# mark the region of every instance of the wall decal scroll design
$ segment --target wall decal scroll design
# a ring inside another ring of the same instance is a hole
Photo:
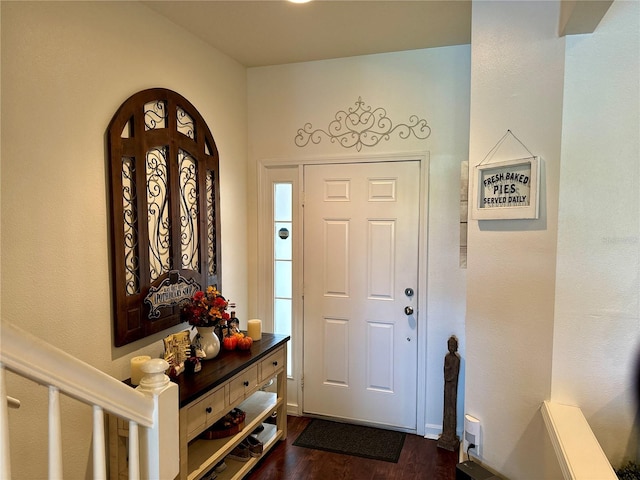
[[[385,109],[381,107],[374,108],[367,107],[359,96],[355,108],[351,107],[347,111],[341,110],[335,114],[335,119],[328,124],[327,131],[320,129],[312,129],[311,123],[306,123],[303,128],[299,128],[294,143],[299,147],[304,147],[310,143],[319,144],[323,136],[328,137],[332,143],[338,142],[342,146],[346,148],[355,147],[358,152],[363,146],[370,147],[376,146],[381,140],[389,140],[392,133],[396,131],[401,139],[408,139],[412,134],[419,139],[425,139],[430,136],[431,130],[425,119],[421,119],[415,115],[410,116],[408,124],[398,124],[394,126]]]

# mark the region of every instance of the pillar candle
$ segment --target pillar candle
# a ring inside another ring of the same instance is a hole
[[[144,374],[141,369],[141,366],[147,361],[151,359],[151,357],[147,355],[137,356],[132,358],[130,363],[131,371],[131,385],[139,385],[140,382]]]
[[[247,335],[255,341],[257,340],[261,340],[262,328],[261,319],[249,319],[248,324]]]

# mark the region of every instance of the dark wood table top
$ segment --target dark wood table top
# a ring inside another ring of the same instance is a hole
[[[261,340],[253,342],[250,350],[237,350],[229,351],[221,348],[220,353],[214,359],[201,361],[202,369],[196,373],[184,372],[177,377],[172,379],[179,387],[179,403],[181,408],[211,390],[225,382],[242,370],[262,359],[290,340],[290,336],[262,333]]]

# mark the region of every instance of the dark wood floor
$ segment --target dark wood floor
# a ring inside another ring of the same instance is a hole
[[[379,461],[299,447],[291,445],[304,429],[311,419],[304,417],[290,417],[288,419],[288,435],[286,441],[280,442],[261,460],[246,478],[250,480],[401,480],[429,479],[434,480],[455,480],[455,466],[458,460],[458,453],[437,448],[435,440],[431,440],[415,435],[407,434],[401,455],[398,463]]]

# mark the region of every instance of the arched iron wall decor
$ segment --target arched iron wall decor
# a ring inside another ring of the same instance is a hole
[[[415,115],[410,116],[408,124],[398,124],[394,126],[385,109],[380,107],[374,109],[367,107],[360,97],[355,103],[356,107],[349,107],[348,111],[340,110],[335,115],[335,119],[329,123],[326,131],[322,129],[312,129],[311,123],[306,123],[303,128],[299,129],[295,138],[295,144],[299,147],[304,147],[309,143],[318,144],[325,135],[333,143],[337,142],[345,148],[355,147],[358,152],[363,146],[373,147],[383,140],[389,140],[392,133],[396,131],[401,139],[408,139],[412,134],[419,139],[425,139],[430,136],[431,130],[426,121]]]
[[[110,122],[107,133],[110,185],[111,239],[114,315],[114,342],[116,346],[124,345],[180,323],[179,303],[198,289],[214,284],[221,288],[221,265],[219,200],[219,163],[218,152],[212,135],[202,116],[190,102],[176,92],[159,87],[136,93],[122,104]]]

